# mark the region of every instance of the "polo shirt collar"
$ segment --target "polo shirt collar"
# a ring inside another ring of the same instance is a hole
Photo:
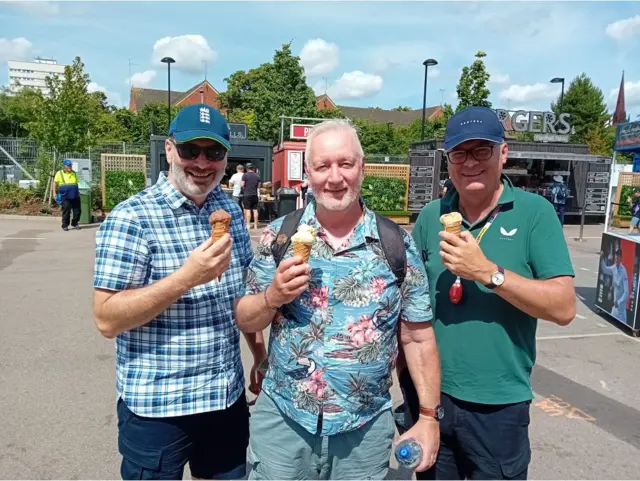
[[[171,209],[176,210],[180,208],[185,204],[196,206],[193,202],[185,196],[169,181],[165,172],[161,172],[156,186],[159,191]],[[205,201],[205,205],[215,198],[224,193],[222,190],[220,185],[218,184],[207,197]]]
[[[512,182],[505,174],[501,174],[501,180],[504,188],[498,201],[498,205],[502,205],[514,202],[515,198],[514,191],[515,188]],[[448,191],[442,199],[441,202],[444,208],[445,212],[459,211],[459,195],[454,186],[452,189]]]

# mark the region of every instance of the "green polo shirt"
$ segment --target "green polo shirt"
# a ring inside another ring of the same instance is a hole
[[[431,202],[424,207],[413,230],[413,236],[424,262],[429,281],[431,304],[434,308],[434,328],[442,365],[442,391],[461,400],[486,404],[507,404],[533,399],[530,376],[535,360],[537,319],[523,312],[480,283],[462,280],[464,295],[462,302],[456,306],[450,301],[448,292],[456,277],[443,266],[439,252],[441,224],[439,219],[442,214],[458,210],[458,193],[452,189],[442,199]],[[541,196],[515,188],[509,179],[503,175],[504,190],[500,198],[501,210],[481,240],[480,247],[487,258],[507,270],[528,278],[543,279],[574,274],[568,248],[553,205]],[[487,217],[471,225],[463,219],[463,230],[469,230],[476,237],[486,222]]]

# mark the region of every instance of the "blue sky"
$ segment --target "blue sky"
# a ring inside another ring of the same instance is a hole
[[[440,63],[429,76],[427,104],[456,103],[455,90],[462,66],[472,63],[476,50],[486,51],[485,61],[492,76],[490,98],[495,108],[547,109],[561,87],[548,81],[555,76],[565,77],[566,82],[585,71],[604,92],[606,100],[613,106],[623,69],[625,73],[627,109],[634,119],[640,112],[640,3],[630,2],[583,3],[565,2],[311,2],[92,2],[28,2],[0,3],[0,85],[7,85],[7,59],[31,59],[36,55],[53,57],[60,63],[70,63],[75,56],[81,56],[95,88],[106,91],[112,103],[129,105],[129,59],[135,85],[166,89],[166,67],[157,60],[167,54],[178,60],[172,69],[172,88],[186,91],[203,78],[206,59],[209,80],[220,92],[227,88],[223,79],[238,69],[249,69],[272,59],[274,50],[290,40],[295,54],[302,55],[310,84],[319,94],[327,90],[339,105],[392,107],[400,105],[421,108],[424,67],[421,62],[430,56]]]

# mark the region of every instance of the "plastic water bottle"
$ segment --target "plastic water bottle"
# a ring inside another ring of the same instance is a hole
[[[422,457],[422,450],[419,443],[412,439],[406,439],[397,445],[395,452],[396,459],[401,466],[408,469],[415,469],[420,464]]]

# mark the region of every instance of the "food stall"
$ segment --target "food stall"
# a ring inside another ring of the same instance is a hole
[[[604,232],[602,236],[599,268],[596,289],[595,307],[603,313],[611,317],[625,326],[637,337],[640,333],[640,315],[638,307],[640,263],[640,233],[629,234],[628,222],[624,222],[630,213],[629,209],[633,193],[640,190],[640,172],[621,173],[616,191],[616,200],[607,204]],[[621,152],[630,153],[636,156],[640,155],[640,122],[631,122],[617,125],[613,160],[611,168],[613,174],[616,163],[616,156]],[[613,185],[609,186],[608,200],[611,196]]]

